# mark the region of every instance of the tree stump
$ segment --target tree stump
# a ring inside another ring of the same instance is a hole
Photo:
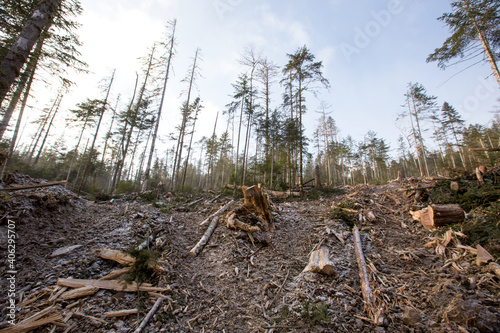
[[[256,231],[260,231],[259,227],[249,225],[237,220],[237,216],[244,216],[252,213],[257,215],[262,221],[265,231],[274,230],[274,226],[271,214],[268,209],[268,202],[262,191],[261,184],[248,187],[242,185],[242,191],[244,195],[244,204],[234,209],[227,215],[226,220],[227,227],[233,229],[239,229],[251,232]]]

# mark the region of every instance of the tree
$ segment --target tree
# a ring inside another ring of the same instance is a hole
[[[436,49],[433,53],[428,56],[427,62],[437,61],[440,68],[446,68],[452,59],[460,58],[460,62],[471,60],[477,57],[484,55],[489,63],[500,87],[500,74],[497,62],[499,58],[500,42],[500,0],[462,0],[452,2],[453,12],[443,14],[438,20],[445,22],[451,30],[452,36],[448,37],[441,47]],[[483,62],[485,59],[481,59],[477,62]]]
[[[283,70],[283,74],[288,77],[297,84],[296,96],[290,96],[290,98],[296,97],[298,112],[299,143],[299,185],[302,192],[303,180],[303,153],[304,145],[302,121],[302,116],[305,111],[305,92],[310,91],[314,93],[316,91],[312,84],[318,82],[327,88],[330,86],[328,80],[324,78],[321,70],[323,66],[321,61],[317,62],[314,62],[315,57],[308,49],[305,45],[292,54],[287,54],[289,60]]]
[[[85,165],[81,182],[78,191],[79,194],[81,190],[83,185],[86,180],[87,170],[90,164],[93,155],[95,143],[96,142],[103,116],[107,106],[110,92],[114,78],[115,74],[115,70],[113,70],[112,77],[111,75],[110,81],[106,90],[106,95],[102,103],[99,114],[99,119],[97,124],[96,129],[90,149],[89,156],[86,164]]]
[[[449,131],[452,136],[459,151],[459,153],[463,166],[466,167],[463,153],[458,137],[460,133],[460,129],[464,127],[464,120],[461,119],[460,115],[457,110],[452,107],[448,102],[444,102],[444,103],[441,109],[442,119],[442,125],[445,132],[445,136]]]
[[[171,33],[169,42],[167,46],[168,50],[168,57],[167,64],[161,98],[157,115],[152,139],[151,148],[145,173],[143,186],[142,190],[145,191],[147,188],[148,178],[149,180],[150,169],[153,157],[158,130],[160,122],[164,99],[170,70],[171,62],[174,52],[175,37],[176,19],[170,23],[172,32]]]
[[[0,63],[0,107],[15,80],[19,75],[21,69],[25,63],[34,45],[40,36],[42,31],[56,13],[62,0],[42,0],[27,22],[16,40]]]
[[[172,188],[177,187],[179,180],[179,175],[183,152],[185,135],[187,134],[187,129],[188,123],[191,119],[193,109],[190,106],[191,94],[196,80],[199,75],[199,67],[197,63],[199,60],[199,54],[200,50],[196,49],[195,55],[193,59],[193,63],[187,75],[183,80],[183,82],[188,82],[187,98],[185,102],[181,108],[181,113],[182,117],[181,124],[179,127],[179,134],[177,140],[177,145],[175,157],[174,162],[174,166],[171,183]]]
[[[66,181],[69,181],[72,170],[73,165],[75,161],[81,141],[81,140],[89,122],[92,122],[94,117],[101,111],[102,101],[97,99],[92,100],[88,99],[83,102],[77,104],[76,106],[77,108],[69,111],[74,115],[72,121],[83,121],[82,129],[81,129],[76,146],[75,145],[73,156],[67,174]]]

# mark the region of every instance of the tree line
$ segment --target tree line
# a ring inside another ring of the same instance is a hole
[[[308,106],[319,90],[330,88],[330,81],[322,74],[323,65],[305,45],[287,54],[287,63],[277,64],[249,47],[238,58],[241,72],[231,85],[232,91],[224,108],[215,116],[212,135],[196,139],[197,121],[204,108],[202,96],[194,88],[200,76],[201,50],[196,49],[183,79],[179,82],[169,82],[169,74],[176,55],[176,19],[167,24],[167,38],[153,44],[141,60],[141,68],[136,77],[134,88],[123,102],[122,96],[113,97],[112,91],[115,71],[105,78],[101,96],[90,96],[70,109],[67,126],[75,129],[74,146],[68,147],[63,136],[50,146],[46,145],[52,126],[64,113],[60,108],[61,101],[73,84],[67,77],[67,68],[74,68],[84,73],[87,67],[78,50],[81,45],[78,39],[76,18],[83,11],[78,0],[58,0],[22,1],[5,1],[1,9],[0,82],[0,103],[2,114],[0,126],[1,147],[6,160],[3,166],[2,177],[9,171],[18,170],[35,176],[53,179],[67,179],[69,187],[79,192],[102,192],[109,193],[162,188],[169,191],[191,190],[199,188],[216,189],[231,183],[234,187],[259,183],[273,189],[302,191],[310,179],[321,177],[321,184],[331,186],[362,183],[383,183],[396,178],[401,170],[408,176],[430,176],[441,175],[454,169],[472,169],[479,164],[491,165],[495,163],[495,153],[470,151],[474,147],[498,147],[500,134],[498,114],[488,127],[473,125],[465,126],[458,110],[446,102],[438,105],[437,97],[430,94],[422,84],[410,82],[402,99],[401,111],[396,120],[396,127],[402,132],[397,147],[392,148],[374,132],[368,131],[362,141],[355,141],[351,136],[341,137],[328,103],[323,101],[317,110],[308,110]],[[453,11],[440,17],[450,28],[452,35],[428,57],[427,61],[436,61],[443,69],[455,61],[489,62],[493,75],[499,79],[497,62],[500,52],[499,1],[485,0],[463,0],[451,3]],[[56,78],[60,83],[58,94],[34,121],[38,127],[35,133],[22,133],[21,124],[32,85]],[[183,101],[177,113],[179,123],[174,132],[168,135],[169,147],[166,151],[158,151],[158,134],[166,90],[172,83],[184,86]],[[320,115],[312,138],[306,136],[303,121],[306,113]],[[30,136],[29,144],[18,145],[21,135]],[[20,38],[32,38],[28,44],[19,43]],[[11,122],[14,111],[18,111],[16,124]],[[398,152],[396,157],[390,155],[391,150]]]

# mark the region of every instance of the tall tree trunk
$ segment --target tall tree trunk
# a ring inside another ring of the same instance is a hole
[[[25,63],[33,47],[40,36],[44,28],[49,24],[56,13],[63,0],[42,0],[38,5],[33,13],[26,23],[23,29],[0,64],[0,107],[12,85],[19,74],[21,69]]]
[[[45,38],[46,37],[41,37],[38,41],[33,52],[31,57],[24,71],[21,75],[15,91],[14,92],[5,111],[3,118],[0,124],[0,140],[2,139],[5,132],[9,124],[10,120],[22,93],[27,88],[27,84],[28,80],[33,81],[35,71],[40,55]],[[45,36],[45,34],[41,35]]]
[[[237,180],[236,182],[238,169],[239,159],[239,154],[240,140],[242,123],[244,106],[245,100],[245,96],[242,96],[241,107],[239,123],[239,126],[237,140],[236,157],[235,164],[234,181],[233,196],[237,195],[236,194],[236,188]]]
[[[136,72],[136,79],[134,88],[133,95],[127,109],[126,116],[125,124],[124,125],[123,132],[120,145],[119,156],[117,157],[117,161],[114,172],[110,188],[110,193],[117,187],[120,180],[124,164],[126,152],[125,147],[125,143],[127,136],[128,119],[130,117],[137,89],[138,83],[138,75]]]
[[[409,113],[410,120],[414,142],[416,156],[418,161],[418,165],[420,172],[422,178],[424,175],[423,167],[421,161],[418,145],[416,131],[413,122],[413,117],[410,104],[409,101],[409,97],[407,94],[407,102]]]
[[[95,144],[98,134],[107,103],[110,92],[114,78],[115,72],[117,70],[114,70],[107,90],[106,96],[103,102],[102,108],[96,129],[90,149],[89,154],[89,156],[86,164],[85,165],[83,173],[82,178],[78,191],[78,195],[79,195],[84,184],[86,180],[86,174],[89,166],[91,162],[91,160],[93,153]]]
[[[33,165],[34,166],[36,165],[42,152],[44,145],[49,134],[51,126],[59,108],[61,101],[63,97],[64,96],[60,95],[59,100],[52,116],[50,121],[46,132],[43,140],[40,147],[37,155],[34,160]]]
[[[416,122],[418,133],[419,134],[418,136],[422,152],[422,156],[424,161],[424,163],[426,170],[426,174],[428,177],[430,176],[429,171],[426,155],[425,151],[425,147],[423,143],[423,138],[422,133],[420,127],[420,123],[415,104],[415,100],[413,96],[412,95],[412,100],[414,107],[414,114]]]
[[[2,180],[7,170],[11,160],[14,151],[17,144],[17,138],[19,133],[20,125],[22,121],[24,112],[30,93],[31,87],[34,77],[34,70],[29,74],[29,79],[26,85],[24,92],[23,98],[21,102],[21,105],[18,118],[16,124],[10,144],[9,151],[6,161],[4,162],[4,166],[2,170],[2,174],[0,176],[0,180]]]
[[[473,24],[479,39],[481,43],[489,63],[492,69],[494,75],[500,87],[500,73],[494,54],[491,49],[490,45],[484,34],[481,30],[474,16],[471,12],[468,0],[461,0],[464,5],[467,13]]]
[[[59,98],[59,92],[47,115],[43,120],[41,123],[33,141],[35,141],[30,145],[31,147],[30,154],[28,159],[28,163],[31,164],[31,159],[32,159],[39,141],[43,134],[46,125],[52,114],[52,112],[56,106]]]
[[[195,110],[195,115],[193,121],[193,122],[188,150],[186,159],[184,165],[183,177],[181,186],[184,187],[185,185],[187,171],[192,145],[195,130],[196,120],[197,122],[198,113],[199,109]]]
[[[66,182],[65,189],[69,181],[73,165],[77,155],[78,155],[78,149],[86,127],[87,123],[88,123],[89,115],[87,115],[87,116],[85,119],[84,124],[81,131],[79,138],[75,147],[73,155],[69,168],[66,180],[67,184]]]
[[[188,93],[186,102],[184,108],[183,113],[183,117],[179,134],[177,150],[177,158],[176,162],[174,166],[174,172],[172,178],[172,186],[177,187],[178,185],[178,179],[182,158],[182,154],[184,143],[184,139],[189,115],[190,101],[193,83],[194,83],[194,79],[199,50],[198,48],[195,53],[192,69],[190,75]]]
[[[144,178],[144,182],[142,187],[142,191],[146,191],[150,174],[150,168],[152,163],[155,146],[156,139],[159,126],[161,120],[161,116],[166,89],[170,68],[172,58],[173,54],[175,34],[176,21],[174,19],[173,23],[171,40],[166,72],[163,87],[157,118],[152,138],[151,148],[145,172]]]

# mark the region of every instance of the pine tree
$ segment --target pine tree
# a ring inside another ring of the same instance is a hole
[[[434,53],[430,54],[426,62],[437,61],[440,68],[446,68],[451,60],[459,58],[459,62],[471,60],[484,55],[487,60],[481,59],[478,62],[488,61],[500,87],[500,74],[497,62],[499,60],[500,40],[500,0],[461,0],[452,2],[453,12],[444,14],[438,19],[446,23],[450,29],[452,34],[443,44],[440,48],[435,49]]]
[[[305,92],[310,91],[314,92],[313,83],[318,82],[328,88],[329,86],[329,82],[323,75],[321,70],[323,66],[321,61],[317,62],[314,62],[315,57],[305,45],[297,50],[295,54],[287,54],[289,60],[283,70],[284,77],[290,77],[291,81],[296,83],[296,96],[289,95],[292,100],[295,96],[297,103],[299,139],[299,186],[302,192],[303,180],[303,155],[305,143],[303,134],[302,117],[306,110],[305,101]]]

